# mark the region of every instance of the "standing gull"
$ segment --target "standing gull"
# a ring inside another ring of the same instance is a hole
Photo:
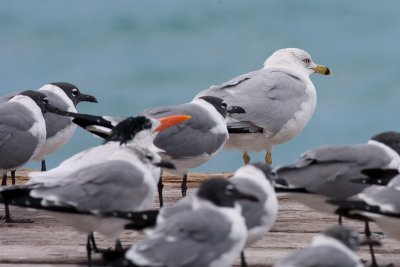
[[[46,111],[63,114],[60,110],[50,105],[47,97],[42,93],[35,91],[25,91],[13,97],[8,101],[0,104],[0,153],[2,156],[0,159],[0,169],[3,174],[18,169],[31,160],[34,155],[41,149],[46,139],[46,127],[43,115]],[[24,222],[24,220],[13,220],[10,215],[8,205],[5,205],[5,222]],[[6,185],[6,177],[3,176],[2,186]],[[11,183],[15,184],[15,177]]]
[[[246,247],[250,246],[261,239],[272,227],[276,220],[278,212],[278,201],[273,187],[275,183],[275,176],[271,168],[268,164],[248,164],[238,169],[229,180],[242,192],[249,194],[253,194],[259,201],[255,202],[246,200],[241,200],[238,202],[242,208],[242,215],[245,219],[246,226],[248,230],[248,235],[246,243]],[[241,256],[242,266],[247,266],[244,254],[242,251]]]
[[[265,61],[262,69],[243,74],[217,86],[212,86],[208,89],[199,93],[196,98],[204,96],[214,96],[222,98],[229,106],[241,106],[246,112],[239,114],[228,114],[226,120],[230,137],[225,147],[243,150],[243,159],[245,164],[250,162],[249,151],[253,150],[257,151],[266,150],[265,161],[272,165],[272,146],[288,141],[301,132],[309,121],[315,110],[317,97],[315,88],[309,77],[312,72],[331,76],[331,72],[327,67],[314,63],[310,56],[306,51],[296,48],[287,48],[276,51]]]
[[[228,106],[222,99],[211,96],[205,96],[193,100],[192,102],[174,106],[155,108],[149,109],[143,112],[144,115],[156,118],[163,116],[177,114],[186,114],[191,115],[192,119],[184,123],[171,128],[160,134],[154,139],[154,144],[163,150],[160,155],[167,160],[172,162],[176,167],[176,173],[183,176],[181,188],[182,192],[182,196],[186,196],[187,186],[187,171],[203,164],[212,158],[223,146],[228,138],[228,134],[225,121],[225,117],[229,114],[239,114],[244,112],[242,108],[235,106]]]
[[[349,228],[342,226],[335,226],[325,231],[314,239],[310,247],[299,250],[289,255],[275,264],[274,267],[327,267],[331,266],[340,267],[364,267],[360,259],[355,252],[359,246],[371,243],[372,241],[365,239],[363,240],[357,233],[357,232]],[[378,244],[375,240],[374,243]]]
[[[257,201],[256,197],[241,192],[231,183],[224,179],[211,179],[202,183],[199,189],[193,197],[194,209],[189,209],[178,213],[173,216],[163,220],[158,220],[155,228],[146,239],[134,245],[123,255],[116,259],[115,255],[105,254],[105,259],[112,262],[114,266],[156,266],[179,267],[189,266],[194,267],[209,267],[213,266],[224,267],[231,266],[245,245],[247,234],[245,223],[240,211],[240,206],[235,200],[245,199]]]
[[[46,126],[46,140],[39,150],[37,150],[31,160],[37,161],[41,161],[41,169],[42,171],[46,170],[45,156],[52,153],[69,141],[76,129],[76,125],[72,123],[71,118],[64,116],[60,116],[50,113],[45,113],[44,118]],[[76,105],[79,103],[84,101],[97,103],[96,97],[81,93],[75,85],[64,82],[56,82],[43,85],[38,91],[46,95],[49,101],[49,103],[59,109],[67,111],[76,112]],[[13,97],[19,93],[17,92],[13,92],[0,98],[0,104],[8,101]],[[2,186],[7,184],[7,172],[3,174]],[[15,170],[11,170],[12,184],[15,184]]]
[[[46,125],[46,140],[42,147],[37,151],[32,160],[41,161],[42,165],[42,171],[46,170],[45,157],[58,149],[64,145],[69,141],[76,129],[76,125],[72,123],[71,119],[67,117],[61,117],[51,113],[45,113],[44,117]],[[77,86],[66,82],[53,82],[45,85],[38,89],[38,91],[46,95],[50,104],[62,110],[73,112],[77,112],[76,107],[80,102],[92,102],[97,103],[97,99],[91,95],[81,93]],[[18,94],[18,92],[14,92],[0,98],[0,103],[6,102],[14,96]]]
[[[41,170],[46,171],[45,157],[57,150],[67,143],[73,135],[76,129],[76,125],[72,123],[71,119],[67,117],[61,117],[47,112],[44,116],[46,124],[46,141],[42,147],[35,155],[32,159],[36,161],[41,161],[42,165]],[[48,97],[50,103],[57,108],[71,112],[77,112],[76,107],[80,102],[90,102],[97,103],[97,100],[94,96],[82,93],[80,91],[75,85],[64,82],[57,82],[53,83],[49,83],[37,90],[43,93]]]
[[[79,231],[88,235],[87,248],[89,264],[91,260],[92,245],[95,246],[92,232],[96,231],[109,238],[116,239],[124,228],[125,220],[119,220],[115,218],[104,218],[98,214],[118,210],[126,212],[147,209],[151,207],[155,197],[157,185],[152,169],[153,165],[162,162],[160,156],[153,152],[158,150],[152,143],[155,134],[171,126],[191,118],[186,116],[171,116],[157,120],[141,116],[134,118],[127,118],[116,126],[105,144],[85,150],[63,163],[53,171],[32,173],[32,179],[28,185],[17,186],[6,188],[0,191],[1,201],[9,204],[50,211],[62,221]],[[75,165],[73,171],[68,167]],[[46,173],[53,173],[47,176]]]
[[[369,170],[382,171],[400,168],[400,133],[396,132],[383,132],[372,137],[367,144],[325,146],[313,149],[303,153],[299,159],[293,164],[279,167],[275,170],[279,179],[277,180],[278,192],[286,192],[288,196],[312,208],[323,212],[334,213],[336,207],[327,203],[326,199],[344,200],[361,192],[370,185],[366,184],[352,182],[361,178],[369,178],[366,174]]]
[[[382,171],[400,168],[400,133],[396,132],[385,132],[376,135],[371,138],[367,144],[348,145],[336,146],[326,146],[313,149],[304,153],[294,164],[277,168],[276,172],[278,176],[277,185],[277,192],[285,192],[291,198],[313,209],[324,212],[335,214],[337,207],[326,201],[329,199],[334,200],[345,200],[361,192],[371,185],[363,183],[357,183],[353,181],[367,178],[366,173],[372,170],[377,171]],[[370,246],[372,265],[377,266],[372,245]],[[370,237],[369,223],[365,220],[365,234]],[[341,223],[341,215],[338,222]]]

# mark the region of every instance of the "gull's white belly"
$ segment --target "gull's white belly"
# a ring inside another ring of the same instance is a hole
[[[273,146],[279,144],[289,141],[303,130],[311,118],[315,110],[317,98],[315,88],[311,83],[307,88],[306,92],[308,96],[306,100],[301,105],[299,110],[295,113],[291,119],[289,119],[277,133],[273,135],[261,133],[237,133],[229,135],[229,139],[225,146],[228,148],[232,148],[239,149],[243,151],[259,151],[264,150],[271,151]]]

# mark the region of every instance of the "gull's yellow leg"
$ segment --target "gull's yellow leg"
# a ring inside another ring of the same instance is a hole
[[[269,164],[270,165],[272,165],[272,152],[268,151],[267,152],[265,156],[265,162]]]
[[[250,157],[247,151],[246,150],[243,154],[243,160],[245,165],[249,164],[250,162]]]

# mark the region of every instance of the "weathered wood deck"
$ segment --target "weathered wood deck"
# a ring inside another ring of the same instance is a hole
[[[32,267],[63,266],[86,266],[86,254],[85,247],[86,237],[76,232],[47,214],[39,211],[17,208],[12,208],[14,218],[31,218],[35,222],[30,224],[7,224],[0,221],[0,266]],[[264,238],[246,251],[246,256],[250,266],[271,266],[275,261],[296,249],[306,247],[314,236],[321,231],[337,222],[337,217],[327,215],[315,212],[297,203],[281,198],[279,200],[280,210],[277,222],[270,233],[266,234]],[[400,243],[390,239],[382,237],[383,246],[376,249],[378,261],[383,264],[393,263],[400,267]],[[166,205],[174,203],[180,198],[180,178],[165,174],[165,201]],[[126,231],[121,238],[123,245],[127,246],[144,237],[140,234]],[[195,188],[201,180],[211,176],[211,174],[190,174],[189,179],[189,189]],[[100,235],[95,235],[101,247],[113,247],[113,242],[102,239]],[[362,233],[363,227],[362,223],[345,220],[346,225],[354,227]],[[26,171],[20,171],[17,183],[22,183],[26,181]],[[362,258],[369,261],[370,259],[367,249],[363,248],[359,253]],[[379,229],[373,225],[372,230],[380,234]],[[228,174],[212,174],[212,176],[219,176]],[[3,207],[0,207],[0,214],[3,214]],[[235,263],[239,265],[239,260]],[[156,201],[155,208],[158,205]]]

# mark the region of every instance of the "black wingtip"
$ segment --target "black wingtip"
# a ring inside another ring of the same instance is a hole
[[[311,194],[313,193],[309,191],[305,188],[292,188],[285,186],[277,184],[276,184],[274,188],[276,193],[298,193]]]
[[[107,127],[107,128],[111,129],[114,127],[111,122],[105,119],[101,116],[86,114],[75,113],[72,117],[74,117],[73,122],[80,126],[80,127],[85,128],[92,125]]]
[[[337,214],[351,219],[367,221],[371,221],[373,220],[359,213],[355,213],[354,211],[364,211],[376,213],[380,213],[379,208],[380,207],[375,206],[371,206],[364,202],[365,201],[351,200],[327,200],[326,202],[334,205],[338,207],[335,212]]]
[[[114,128],[114,127],[111,122],[105,119],[101,116],[98,116],[86,114],[81,114],[77,113],[75,114],[74,114],[72,122],[79,126],[87,131],[91,132],[91,133],[104,139],[105,139],[109,136],[106,133],[98,131],[93,130],[89,129],[93,126],[99,126],[104,127],[110,129],[110,130]]]
[[[242,114],[246,113],[245,109],[239,106],[229,106],[227,109],[227,113],[230,114]]]
[[[396,169],[384,169],[377,168],[373,169],[368,169],[362,170],[362,173],[369,177],[367,178],[363,178],[353,179],[352,182],[367,184],[376,185],[387,185],[392,179],[398,175],[399,175],[399,171]]]

